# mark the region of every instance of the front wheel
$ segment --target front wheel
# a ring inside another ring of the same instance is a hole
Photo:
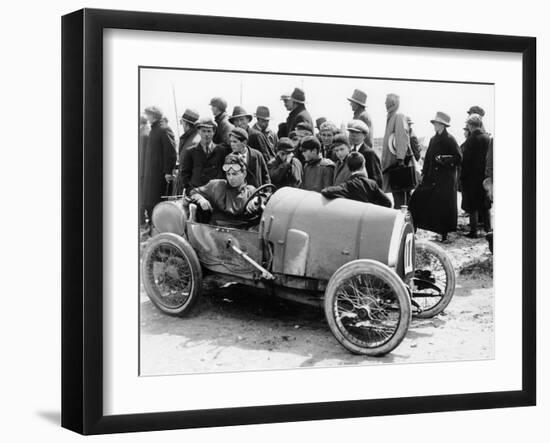
[[[373,260],[362,259],[350,262],[339,268],[330,279],[325,292],[324,305],[326,319],[333,334],[340,344],[353,353],[371,356],[380,356],[392,351],[399,345],[407,333],[411,319],[411,307],[409,295],[406,286],[397,274],[388,266]]]
[[[173,233],[164,233],[154,237],[146,247],[142,260],[142,279],[147,294],[155,306],[165,313],[172,315],[183,316],[191,309],[200,294],[202,283],[202,276],[200,262],[194,250],[187,240]]]
[[[430,318],[442,312],[449,304],[454,294],[456,283],[456,278],[453,266],[449,257],[442,248],[429,241],[421,240],[415,241],[415,273],[413,278],[412,295],[413,306],[417,309],[413,309],[413,316],[420,318]]]

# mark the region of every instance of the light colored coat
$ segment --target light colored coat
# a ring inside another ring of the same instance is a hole
[[[406,116],[400,113],[397,113],[397,107],[395,107],[388,112],[385,132],[383,140],[381,164],[383,175],[383,188],[384,192],[391,192],[388,178],[387,169],[393,165],[399,160],[404,160],[410,150],[409,129]],[[395,154],[392,153],[389,148],[389,139],[393,133],[395,137]]]

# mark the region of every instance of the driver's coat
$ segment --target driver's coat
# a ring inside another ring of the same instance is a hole
[[[255,190],[255,187],[244,183],[238,188],[230,187],[226,179],[215,179],[210,181],[206,185],[192,189],[190,195],[192,199],[194,195],[199,194],[208,200],[211,204],[213,208],[213,218],[218,219],[231,218],[243,213],[245,203]]]

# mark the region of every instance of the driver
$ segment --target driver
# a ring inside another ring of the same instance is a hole
[[[250,215],[258,212],[260,208],[260,204],[256,198],[248,204],[245,209],[244,205],[255,190],[256,188],[246,183],[246,166],[243,160],[239,155],[233,154],[228,154],[225,159],[222,167],[227,179],[215,179],[211,180],[205,185],[191,190],[189,200],[199,206],[204,211],[211,211],[212,216],[209,223],[216,224],[239,226],[247,222],[242,220],[243,215]]]

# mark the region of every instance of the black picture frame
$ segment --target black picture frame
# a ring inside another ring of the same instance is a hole
[[[536,38],[526,37],[367,27],[343,25],[139,12],[83,9],[62,17],[62,410],[62,426],[83,434],[95,434],[342,418],[525,406],[536,405],[536,263]],[[523,134],[522,147],[523,243],[522,260],[522,388],[516,391],[494,392],[300,404],[284,404],[248,407],[106,416],[103,412],[103,354],[102,319],[103,251],[102,201],[103,183],[102,113],[103,105],[103,31],[107,28],[292,39],[507,52],[521,54],[523,74],[522,121]]]

